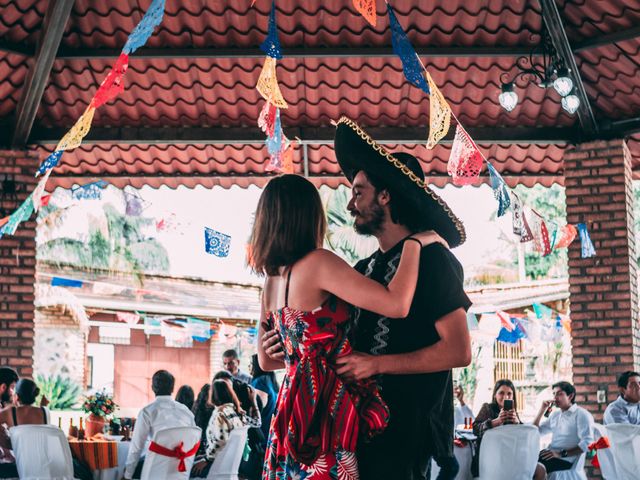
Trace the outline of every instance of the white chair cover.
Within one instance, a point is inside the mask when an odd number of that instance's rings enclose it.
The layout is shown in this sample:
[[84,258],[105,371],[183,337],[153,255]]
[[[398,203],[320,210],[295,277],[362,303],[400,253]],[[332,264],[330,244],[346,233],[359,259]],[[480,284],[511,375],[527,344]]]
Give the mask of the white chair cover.
[[487,431],[483,436],[480,450],[479,471],[481,480],[532,480],[535,471],[539,454],[540,438],[538,428],[532,425],[504,425]]
[[216,454],[213,464],[210,469],[206,480],[238,480],[238,472],[244,451],[249,427],[244,425],[244,427],[234,428],[229,435],[226,445],[219,451]]
[[[617,480],[618,476],[616,470],[614,456],[612,448],[597,450],[597,455],[600,466],[600,471],[604,480]],[[596,423],[594,425],[594,439],[595,441],[604,436],[608,437],[608,433],[604,425]]]
[[619,480],[637,480],[640,475],[640,425],[620,424],[608,424],[606,428],[613,452],[616,471]]
[[[459,465],[459,471],[454,480],[472,480],[471,468],[472,454],[471,446],[467,444],[463,447],[454,446],[453,451],[456,459]],[[431,474],[430,476],[431,480],[435,480],[439,474],[440,468],[432,458],[431,467]]]
[[49,425],[19,425],[10,429],[10,436],[16,459],[16,464],[20,479],[25,480],[74,480],[71,451],[66,436],[59,428]]
[[[164,479],[171,480],[188,479],[196,455],[185,458],[186,472],[178,472],[179,459],[175,458],[169,457],[149,451],[146,454],[143,467],[141,474],[141,480],[149,480]],[[198,427],[173,427],[157,431],[152,440],[159,445],[171,449],[176,448],[182,441],[184,452],[189,450],[201,439],[201,429]]]

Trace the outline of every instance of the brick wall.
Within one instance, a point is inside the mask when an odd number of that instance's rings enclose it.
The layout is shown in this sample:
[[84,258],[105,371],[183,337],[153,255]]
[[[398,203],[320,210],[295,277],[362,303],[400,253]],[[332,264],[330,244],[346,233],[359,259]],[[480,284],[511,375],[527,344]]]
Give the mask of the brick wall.
[[623,370],[640,369],[640,336],[638,326],[638,302],[634,226],[633,197],[630,154],[623,140],[588,142],[568,149],[564,158],[567,216],[568,223],[586,222],[598,256],[587,259],[580,258],[580,243],[578,239],[569,247],[569,274],[572,328],[573,377],[577,392],[577,401],[592,412],[597,422],[601,422],[606,403],[597,403],[597,390],[606,390],[608,404],[617,397],[616,378]]
[[62,307],[37,308],[35,312],[35,328],[33,366],[34,374],[49,377],[60,376],[69,378],[74,382],[84,388],[86,384],[86,348],[88,332],[79,326],[77,321]]
[[[15,368],[21,376],[31,376],[33,371],[34,303],[34,290],[36,254],[35,231],[36,227],[35,216],[31,220],[20,225],[15,236],[6,236],[0,239],[0,365],[6,365]],[[23,151],[14,151],[0,150],[0,182],[8,175],[12,175],[20,189],[17,203],[7,199],[5,194],[0,191],[0,203],[3,209],[13,212],[19,205],[34,190],[36,181],[34,174],[38,166],[38,157]]]

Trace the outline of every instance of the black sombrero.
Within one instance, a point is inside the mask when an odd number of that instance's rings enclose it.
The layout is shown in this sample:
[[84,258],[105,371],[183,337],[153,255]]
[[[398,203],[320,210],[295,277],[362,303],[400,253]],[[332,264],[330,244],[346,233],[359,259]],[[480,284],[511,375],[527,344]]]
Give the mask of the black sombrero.
[[393,188],[395,193],[401,195],[415,206],[416,214],[425,216],[425,228],[438,232],[449,244],[451,248],[461,245],[466,239],[465,227],[443,200],[430,189],[424,179],[424,173],[415,157],[406,153],[390,153],[375,141],[359,126],[353,121],[343,115],[337,123],[335,142],[335,152],[339,165],[347,178],[351,183],[356,172],[362,170],[383,178]]

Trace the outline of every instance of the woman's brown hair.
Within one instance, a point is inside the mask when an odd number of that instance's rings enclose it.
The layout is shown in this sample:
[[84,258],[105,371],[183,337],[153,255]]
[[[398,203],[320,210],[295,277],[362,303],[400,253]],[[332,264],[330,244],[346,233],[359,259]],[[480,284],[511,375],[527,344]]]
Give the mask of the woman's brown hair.
[[278,275],[280,267],[290,266],[311,251],[322,245],[326,229],[326,218],[319,194],[315,186],[301,175],[287,174],[272,179],[265,188],[259,200],[249,246],[248,263],[256,273],[270,275]]

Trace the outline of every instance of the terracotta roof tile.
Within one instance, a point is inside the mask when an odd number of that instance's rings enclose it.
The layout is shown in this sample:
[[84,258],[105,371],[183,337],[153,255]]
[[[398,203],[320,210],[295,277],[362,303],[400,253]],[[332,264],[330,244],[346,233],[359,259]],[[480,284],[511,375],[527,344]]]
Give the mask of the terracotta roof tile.
[[[325,126],[344,113],[365,126],[423,126],[427,135],[429,98],[404,80],[398,58],[286,58],[287,48],[309,47],[390,46],[390,37],[383,2],[378,2],[379,24],[373,29],[354,10],[351,1],[304,2],[285,0],[278,1],[278,21],[285,58],[277,64],[280,85],[291,108],[282,111],[283,128]],[[193,59],[183,58],[145,59],[133,56],[125,80],[128,89],[119,97],[96,112],[93,126],[254,126],[263,101],[254,89],[263,59]],[[65,154],[56,174],[77,177],[52,177],[60,184],[89,175],[130,175],[119,182],[179,185],[262,183],[267,154],[262,145],[101,145],[85,146]],[[517,88],[521,100],[513,112],[507,113],[498,105],[501,73],[513,71],[515,58],[422,58],[464,126],[506,128],[517,126],[573,126],[578,120],[563,111],[556,93],[531,84]],[[393,7],[414,45],[437,47],[466,46],[531,46],[541,25],[540,8],[529,3],[492,0],[485,2],[396,0]],[[265,38],[270,1],[260,0],[252,10],[248,2],[167,2],[166,18],[148,42],[148,47],[167,48],[256,48]],[[638,115],[640,39],[581,51],[575,55],[595,113],[601,124]],[[56,60],[36,118],[40,126],[71,126],[85,108],[114,60]],[[76,0],[61,44],[67,48],[120,48],[150,2]],[[566,2],[559,4],[571,42],[634,27],[640,23],[640,0],[612,0],[604,2]],[[562,181],[562,146],[516,145],[480,145],[500,172],[507,174],[524,173],[523,183]],[[8,42],[35,47],[47,4],[45,0],[0,0],[0,37]],[[0,119],[10,121],[21,95],[28,62],[25,56],[0,52]],[[330,145],[309,145],[309,168],[316,181],[341,182]],[[435,184],[443,184],[450,147],[441,145],[429,153],[424,146],[399,147],[431,160],[423,165]],[[640,169],[640,135],[628,141],[636,164]],[[301,153],[297,151],[295,164],[302,169]]]

